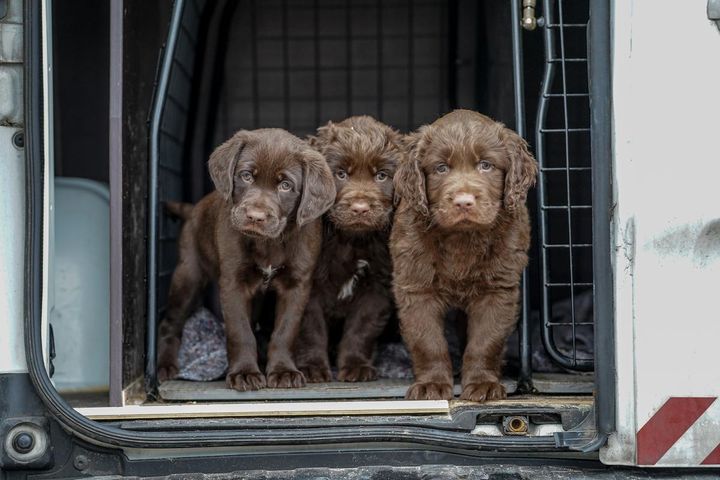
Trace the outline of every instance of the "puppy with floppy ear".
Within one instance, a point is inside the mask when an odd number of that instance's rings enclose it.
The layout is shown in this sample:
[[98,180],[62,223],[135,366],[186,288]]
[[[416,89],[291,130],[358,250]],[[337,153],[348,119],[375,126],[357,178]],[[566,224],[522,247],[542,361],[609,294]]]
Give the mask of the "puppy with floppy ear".
[[311,142],[325,157],[334,174],[337,193],[334,203],[324,218],[323,248],[314,276],[312,295],[303,318],[303,323],[296,347],[296,363],[309,382],[326,382],[332,380],[328,351],[328,330],[330,325],[342,325],[343,333],[337,348],[338,380],[351,382],[374,380],[376,376],[373,360],[376,341],[385,327],[393,309],[392,295],[390,289],[391,273],[389,252],[387,245],[393,209],[393,175],[404,154],[400,134],[388,126],[368,116],[356,116],[320,127]]
[[397,208],[390,241],[394,273],[393,285],[403,337],[412,356],[415,381],[406,394],[409,399],[452,399],[453,382],[452,369],[443,327],[445,313],[452,307],[463,309],[467,315],[467,343],[463,358],[461,399],[480,401],[504,398],[507,393],[500,382],[502,355],[507,338],[515,327],[518,308],[520,278],[526,264],[530,238],[530,225],[525,200],[537,174],[537,164],[528,151],[526,142],[514,132],[478,113],[465,110],[456,110],[411,134],[406,142],[410,157],[399,168],[395,178]]
[[[226,379],[228,387],[240,390],[254,390],[265,386],[281,388],[300,387],[306,382],[292,359],[292,350],[309,294],[312,274],[320,251],[322,228],[320,217],[332,204],[335,197],[335,185],[324,158],[304,141],[281,129],[262,129],[251,131],[240,131],[214,151],[209,160],[209,170],[216,189],[194,206],[171,204],[168,208],[186,218],[179,241],[179,260],[171,281],[166,316],[159,325],[158,376],[161,382],[177,375],[177,355],[184,322],[195,307],[204,286],[210,281],[218,281],[222,311],[226,327],[229,370]],[[270,341],[265,376],[259,370],[256,343],[251,322],[251,303],[254,295],[269,288],[276,290],[278,298],[274,328]]]

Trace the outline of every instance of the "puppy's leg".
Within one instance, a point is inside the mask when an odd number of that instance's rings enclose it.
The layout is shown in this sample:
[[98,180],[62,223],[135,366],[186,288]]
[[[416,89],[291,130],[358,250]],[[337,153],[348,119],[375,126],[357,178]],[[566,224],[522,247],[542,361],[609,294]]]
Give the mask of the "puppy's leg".
[[372,362],[377,339],[384,329],[389,318],[391,305],[388,297],[375,292],[367,292],[360,294],[353,302],[351,312],[346,319],[342,338],[339,345],[338,356],[338,380],[352,382],[376,380],[377,375]]
[[253,293],[246,284],[241,284],[238,280],[236,272],[221,273],[219,282],[222,311],[226,327],[228,366],[226,381],[227,387],[240,391],[257,390],[266,386],[266,380],[258,366],[256,340],[251,325],[251,314]]
[[452,399],[453,393],[453,384],[452,369],[447,342],[444,336],[444,317],[446,306],[434,296],[429,294],[411,294],[401,293],[397,298],[399,308],[398,313],[400,321],[401,333],[411,355],[415,378],[415,382],[407,391],[406,398],[412,400]]
[[499,290],[490,292],[470,304],[467,309],[468,319],[468,338],[463,358],[462,373],[462,388],[461,399],[481,402],[506,398],[505,388],[500,382],[503,353],[507,339],[515,327],[518,304],[519,290],[515,288],[510,290]]
[[311,383],[331,382],[332,378],[328,355],[328,338],[327,325],[324,316],[320,299],[314,296],[309,301],[302,319],[301,328],[295,343],[295,357],[298,369],[303,373],[307,381]]
[[311,281],[307,279],[294,282],[292,287],[278,286],[278,298],[276,308],[276,318],[268,349],[268,359],[266,369],[268,388],[296,388],[305,386],[305,376],[297,369],[292,356],[292,351],[299,332],[302,316],[308,301]]
[[200,293],[206,284],[206,279],[199,265],[195,251],[190,248],[181,249],[181,259],[173,274],[169,291],[166,315],[161,321],[158,328],[159,339],[158,344],[158,367],[157,371],[158,381],[162,382],[174,378],[177,374],[179,369],[177,356],[179,350],[184,323],[195,307]]

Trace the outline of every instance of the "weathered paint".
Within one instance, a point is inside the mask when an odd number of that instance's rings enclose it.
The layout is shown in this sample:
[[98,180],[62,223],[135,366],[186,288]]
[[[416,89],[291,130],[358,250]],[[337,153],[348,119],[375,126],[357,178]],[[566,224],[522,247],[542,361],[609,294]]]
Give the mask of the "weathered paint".
[[24,314],[25,181],[24,149],[16,145],[12,138],[22,134],[23,121],[22,98],[22,1],[14,0],[7,3],[7,13],[0,21],[0,173],[0,258],[0,373],[17,373],[26,371],[25,355],[22,325]]
[[720,441],[720,428],[713,431],[707,431],[708,422],[713,423],[719,410],[720,402],[713,408],[717,398],[711,397],[672,397],[639,429],[637,436],[637,464],[648,465],[682,463],[688,459],[687,454],[690,449],[694,455],[693,464],[698,464],[702,462]]
[[[616,206],[614,214],[616,285],[617,430],[600,456],[605,463],[636,464],[636,433],[672,397],[717,397],[720,393],[720,311],[718,302],[720,298],[720,151],[717,140],[720,135],[720,32],[706,16],[706,0],[664,1],[634,0],[614,2],[613,56],[614,165]],[[701,452],[710,452],[714,435],[697,433],[694,442],[682,443],[665,465],[698,465]],[[708,432],[720,429],[716,419],[703,424]]]
[[17,148],[13,145],[12,137],[21,130],[15,127],[0,126],[0,194],[0,269],[0,364],[0,373],[14,373],[27,371],[22,326],[24,315],[24,279],[25,179],[24,150]]

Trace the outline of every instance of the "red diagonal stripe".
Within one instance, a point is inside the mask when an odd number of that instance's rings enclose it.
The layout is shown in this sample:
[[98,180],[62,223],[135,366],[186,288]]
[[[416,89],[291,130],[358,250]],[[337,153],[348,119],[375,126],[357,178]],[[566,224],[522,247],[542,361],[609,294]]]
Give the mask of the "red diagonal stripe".
[[703,461],[701,464],[704,465],[720,465],[720,443]]
[[707,409],[715,401],[715,397],[673,397],[668,400],[648,421],[637,434],[637,464],[642,465],[654,465]]

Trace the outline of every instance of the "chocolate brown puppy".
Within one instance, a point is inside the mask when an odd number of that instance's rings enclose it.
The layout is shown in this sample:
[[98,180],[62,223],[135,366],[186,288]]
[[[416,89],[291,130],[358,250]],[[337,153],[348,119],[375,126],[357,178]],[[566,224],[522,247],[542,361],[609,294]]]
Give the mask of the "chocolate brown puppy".
[[467,315],[467,344],[464,351],[462,370],[462,399],[477,401],[506,398],[506,391],[500,382],[502,355],[507,338],[515,327],[518,310],[520,277],[526,264],[530,238],[530,226],[525,199],[537,175],[537,163],[528,151],[526,142],[514,132],[487,117],[473,111],[455,110],[408,137],[409,157],[398,169],[395,179],[396,198],[399,202],[390,239],[390,247],[394,271],[393,287],[403,336],[412,357],[415,382],[405,394],[408,399],[452,399],[453,378],[447,343],[443,333],[443,316],[450,307],[461,308]]
[[373,380],[377,377],[373,363],[373,355],[377,339],[385,327],[393,308],[391,289],[391,263],[387,244],[393,208],[393,190],[392,177],[404,151],[399,133],[368,116],[357,116],[319,128],[311,142],[326,158],[334,175],[337,194],[334,204],[324,218],[325,227],[322,252],[314,276],[313,290],[304,317],[300,336],[296,348],[296,363],[309,382],[326,382],[332,380],[328,352],[328,327],[344,322],[342,337],[338,346],[337,363],[339,380],[352,382]]
[[[174,377],[178,372],[177,356],[184,322],[195,307],[203,288],[210,281],[218,281],[221,305],[227,333],[228,371],[226,378],[228,387],[243,391],[268,387],[275,388],[302,387],[306,381],[292,359],[292,349],[309,295],[312,277],[321,245],[322,225],[320,217],[334,202],[335,187],[331,172],[322,156],[304,141],[281,129],[261,129],[250,131],[240,131],[214,151],[209,160],[209,170],[216,189],[192,208],[184,204],[168,206],[177,214],[186,218],[179,241],[179,260],[171,281],[167,312],[159,327],[158,377],[160,381]],[[251,323],[251,303],[254,295],[268,288],[277,290],[276,318],[269,346],[265,377],[258,367],[256,342]]]

